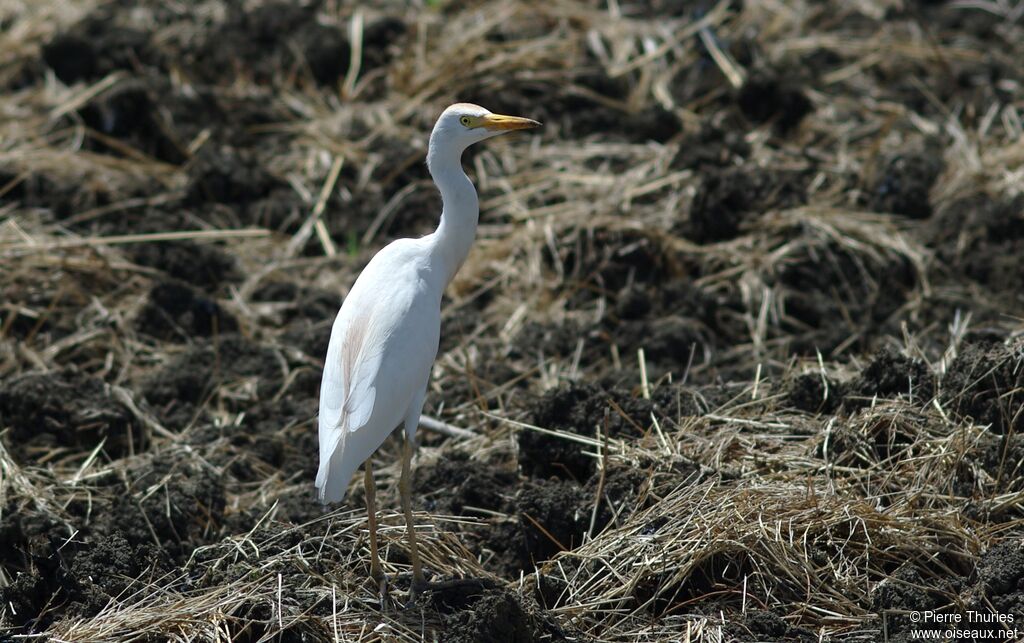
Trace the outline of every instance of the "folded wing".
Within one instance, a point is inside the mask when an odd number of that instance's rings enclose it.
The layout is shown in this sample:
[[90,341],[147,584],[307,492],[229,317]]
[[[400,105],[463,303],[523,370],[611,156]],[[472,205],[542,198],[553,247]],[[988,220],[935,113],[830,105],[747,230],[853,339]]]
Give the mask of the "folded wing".
[[343,316],[336,324],[329,347],[321,387],[319,422],[320,464],[316,480],[319,498],[323,503],[340,501],[354,472],[369,454],[353,434],[366,426],[372,415],[376,398],[376,382],[382,355],[378,333],[373,332],[371,315],[364,315],[347,321]]
[[437,352],[440,326],[440,304],[442,284],[431,280],[426,246],[422,240],[404,239],[389,244],[371,260],[346,297],[332,330],[321,388],[319,423],[320,463],[316,483],[320,500],[325,503],[341,501],[354,472],[409,414],[419,412],[432,365]]

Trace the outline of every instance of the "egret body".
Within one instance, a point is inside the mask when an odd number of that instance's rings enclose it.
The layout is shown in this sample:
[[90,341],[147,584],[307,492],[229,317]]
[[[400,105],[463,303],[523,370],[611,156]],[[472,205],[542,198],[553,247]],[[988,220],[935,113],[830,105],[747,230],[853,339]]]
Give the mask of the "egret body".
[[397,426],[405,425],[400,490],[406,520],[414,587],[424,585],[413,526],[409,493],[409,470],[416,430],[425,398],[430,371],[437,352],[440,334],[440,306],[443,292],[467,257],[475,237],[479,213],[477,192],[462,168],[461,155],[468,146],[506,132],[539,126],[535,120],[495,114],[473,104],[460,103],[450,106],[442,113],[431,133],[427,157],[428,169],[442,196],[443,206],[439,225],[434,232],[418,239],[399,239],[386,246],[373,257],[353,285],[333,324],[321,386],[319,409],[320,464],[315,483],[321,503],[340,502],[356,469],[364,463],[371,552],[371,575],[383,586],[384,581],[377,550],[374,482],[369,458]]

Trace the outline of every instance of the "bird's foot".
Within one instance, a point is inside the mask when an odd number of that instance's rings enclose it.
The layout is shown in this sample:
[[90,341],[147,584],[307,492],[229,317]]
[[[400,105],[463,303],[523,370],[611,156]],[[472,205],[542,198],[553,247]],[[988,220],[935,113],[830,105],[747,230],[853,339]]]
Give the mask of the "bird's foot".
[[422,576],[418,577],[414,577],[410,587],[410,598],[415,601],[416,596],[431,588],[431,584]]
[[380,601],[381,607],[383,610],[389,602],[389,581],[387,576],[380,568],[371,571],[370,579],[378,593],[378,597]]
[[[409,599],[405,606],[406,608],[410,608],[416,606],[418,597],[425,592],[432,589],[432,584],[424,577],[422,576],[418,578],[414,577],[411,580],[409,592]],[[408,578],[410,574],[402,574],[401,578]]]

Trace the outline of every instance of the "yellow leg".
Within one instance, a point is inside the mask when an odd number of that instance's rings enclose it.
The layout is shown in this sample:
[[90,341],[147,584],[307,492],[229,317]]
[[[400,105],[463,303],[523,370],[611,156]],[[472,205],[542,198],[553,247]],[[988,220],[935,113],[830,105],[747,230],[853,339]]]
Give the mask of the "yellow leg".
[[364,466],[364,481],[366,501],[368,515],[369,533],[371,556],[371,577],[380,585],[383,593],[385,586],[385,578],[381,568],[378,551],[376,506],[375,497],[375,484],[372,471],[371,461],[367,459]]
[[412,454],[412,442],[406,435],[403,446],[403,454],[400,487],[401,501],[407,524],[407,537],[410,549],[409,553],[413,569],[413,592],[426,585],[420,561],[411,507],[409,477]]

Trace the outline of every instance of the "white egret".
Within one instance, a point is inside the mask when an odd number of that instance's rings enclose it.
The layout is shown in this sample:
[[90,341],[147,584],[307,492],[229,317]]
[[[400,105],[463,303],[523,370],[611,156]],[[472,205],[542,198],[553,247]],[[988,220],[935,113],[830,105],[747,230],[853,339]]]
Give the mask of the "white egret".
[[426,585],[419,558],[410,503],[409,471],[415,435],[425,398],[430,371],[439,346],[441,295],[466,258],[474,242],[480,206],[475,188],[461,167],[461,155],[468,146],[506,132],[540,126],[535,120],[496,114],[476,105],[459,103],[445,109],[430,134],[426,166],[441,193],[443,206],[438,229],[422,238],[395,240],[376,254],[355,281],[333,324],[320,392],[319,417],[320,464],[315,483],[321,503],[341,501],[356,469],[365,462],[365,483],[371,554],[371,575],[385,592],[385,578],[380,566],[377,548],[375,490],[370,457],[399,424],[405,424],[400,491],[413,574],[413,592]]

